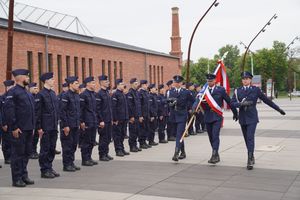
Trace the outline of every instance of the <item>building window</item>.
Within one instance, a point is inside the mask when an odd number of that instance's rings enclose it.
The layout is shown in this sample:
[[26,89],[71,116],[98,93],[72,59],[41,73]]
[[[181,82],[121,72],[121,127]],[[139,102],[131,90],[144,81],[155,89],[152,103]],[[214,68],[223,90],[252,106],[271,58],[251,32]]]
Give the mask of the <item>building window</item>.
[[156,66],[154,64],[153,69],[153,76],[154,78],[153,83],[156,84]]
[[163,85],[164,81],[164,70],[162,65],[161,67],[161,82]]
[[52,54],[48,54],[48,70],[49,72],[53,72],[53,58]]
[[89,58],[89,76],[93,76],[93,59],[91,58]]
[[82,58],[82,79],[83,81],[86,77],[86,65],[85,58]]
[[66,74],[68,78],[70,75],[70,56],[66,56]]
[[116,87],[117,72],[117,63],[118,62],[114,61],[114,81]]
[[153,66],[149,65],[149,83],[152,83],[152,67]]
[[161,67],[157,66],[157,83],[159,86],[160,82],[160,68]]
[[106,74],[105,65],[105,60],[102,60],[102,75],[105,75]]
[[108,78],[110,82],[112,80],[111,73],[111,62],[109,59],[108,64]]
[[119,76],[122,80],[123,78],[123,63],[121,62],[119,62]]
[[62,87],[62,57],[61,55],[57,55],[57,64],[58,80],[58,90],[60,94]]
[[[38,55],[38,71],[39,77],[42,75],[43,71],[43,53],[39,52]],[[40,80],[39,82],[39,86],[41,90],[41,88],[42,84]]]
[[33,81],[33,55],[32,51],[27,51],[27,64],[29,72],[30,83],[31,82]]
[[75,76],[78,76],[78,57],[74,57],[74,70]]

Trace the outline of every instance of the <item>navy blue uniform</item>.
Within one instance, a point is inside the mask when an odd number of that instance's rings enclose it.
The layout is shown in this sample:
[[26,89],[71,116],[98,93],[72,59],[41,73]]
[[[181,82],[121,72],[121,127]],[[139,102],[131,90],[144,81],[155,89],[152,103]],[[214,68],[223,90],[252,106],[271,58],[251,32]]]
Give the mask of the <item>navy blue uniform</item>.
[[40,141],[40,148],[39,161],[40,169],[42,173],[53,172],[52,163],[55,157],[55,153],[57,138],[57,132],[59,116],[58,101],[57,97],[54,91],[50,89],[44,88],[37,94],[35,101],[36,101],[36,130],[40,130],[40,128],[44,132]]
[[20,133],[18,138],[16,138],[11,135],[11,162],[12,180],[14,183],[17,181],[28,178],[28,174],[27,167],[29,157],[31,153],[32,139],[33,132],[35,124],[35,116],[34,99],[32,95],[27,91],[25,87],[17,85],[8,91],[4,106],[4,117],[9,129],[9,133],[19,128],[22,133]]
[[[153,93],[149,93],[149,117],[150,115],[149,124],[149,132],[148,139],[149,143],[153,143],[154,141],[156,128],[157,128],[158,105],[157,98],[157,94]],[[152,118],[152,122],[151,120]]]
[[[265,96],[260,89],[260,88],[253,86],[248,87],[250,88],[241,87],[236,90],[234,95],[232,97],[232,105],[239,109],[239,121],[243,134],[246,145],[249,153],[253,153],[254,151],[255,143],[254,139],[256,127],[258,122],[259,122],[257,108],[256,110],[256,105],[258,98],[262,100],[265,103],[274,109],[280,112],[280,108],[274,103]],[[241,102],[244,100],[253,102],[252,103],[252,105],[246,106],[241,106]]]
[[159,141],[161,141],[165,140],[165,130],[167,121],[168,111],[168,106],[167,99],[164,95],[160,94],[159,94],[157,99],[158,109],[158,114],[157,112],[158,120],[158,133]]
[[125,95],[122,91],[117,89],[113,94],[112,97],[112,110],[113,122],[117,122],[117,124],[113,124],[113,126],[112,130],[114,143],[115,151],[118,152],[124,152],[124,143],[123,145],[125,134],[124,136],[124,132],[126,128],[126,124],[128,120],[128,111],[127,100]]
[[[37,145],[39,141],[39,136],[36,128],[34,131],[34,133],[32,141],[32,149],[31,156],[34,156],[32,155],[37,154]],[[38,107],[36,106],[37,100],[37,94],[32,94],[35,100],[35,112],[37,112],[36,108]]]
[[61,132],[60,137],[62,145],[62,149],[63,155],[62,153],[64,167],[73,166],[74,166],[75,154],[77,147],[79,137],[80,115],[80,99],[79,94],[70,90],[69,90],[61,96],[61,111],[60,115],[61,123],[61,128],[64,129],[65,127],[69,127],[70,131],[68,135],[66,135],[64,131]]
[[94,146],[97,128],[97,124],[96,103],[96,96],[95,98],[96,93],[87,89],[82,93],[80,95],[80,103],[81,115],[80,119],[81,123],[85,123],[85,129],[83,132],[83,139],[81,145],[81,151],[82,161],[88,161],[92,160],[92,156],[91,158],[93,148]]
[[176,132],[176,148],[179,149],[184,149],[184,141],[180,144],[180,140],[185,130],[186,123],[188,116],[188,106],[192,101],[193,103],[193,97],[189,91],[185,89],[181,88],[179,90],[174,88],[169,92],[169,98],[174,98],[176,99],[176,103],[172,106],[170,108],[170,115],[169,119],[172,124],[174,125],[174,129]]
[[149,127],[150,109],[150,103],[149,99],[150,99],[148,91],[143,89],[140,89],[138,95],[139,93],[139,97],[141,106],[141,115],[143,118],[144,119],[143,122],[140,122],[140,128],[139,141],[140,145],[142,145],[146,144],[146,140],[149,134]]
[[1,122],[0,135],[2,135],[2,149],[5,162],[8,163],[10,162],[11,153],[10,134],[8,131],[4,131],[2,128],[3,126],[7,126],[7,123],[4,117],[4,105],[7,94],[7,92],[0,97],[0,102]]
[[98,123],[103,122],[106,124],[103,128],[98,127],[98,132],[100,136],[99,142],[99,146],[98,148],[100,157],[107,156],[109,152],[109,145],[111,141],[112,123],[112,115],[111,102],[111,98],[108,90],[100,89],[96,96],[97,113]]
[[127,96],[127,100],[128,110],[129,119],[134,117],[134,121],[133,122],[129,122],[129,141],[128,139],[130,149],[135,148],[137,148],[137,140],[139,133],[139,117],[141,117],[141,108],[140,101],[138,93],[138,91],[132,88],[130,88],[129,91],[126,96]]
[[[212,149],[218,152],[220,140],[219,141],[220,129],[221,129],[223,120],[223,116],[222,116],[218,114],[214,111],[211,108],[207,103],[204,103],[204,121],[206,124],[207,131],[208,133],[209,139]],[[230,104],[231,99],[230,98],[223,87],[219,86],[215,86],[211,89],[208,88],[208,89],[216,103],[221,107],[223,106],[223,101],[225,100],[227,104]],[[237,111],[235,107],[231,106],[231,109],[235,116],[236,114],[237,116]]]
[[[194,91],[188,90],[191,94],[193,98],[193,101],[188,104],[188,109],[189,113],[188,114],[188,118],[187,122],[188,124],[193,115],[192,112],[189,111],[192,111],[193,104],[195,101],[195,96],[196,96]],[[193,129],[194,119],[190,126],[188,132],[188,133],[192,135],[193,133],[194,135],[194,127]]]
[[[174,125],[172,121],[171,122],[169,117],[170,115],[170,111],[171,109],[168,103],[168,116],[166,120],[167,122],[167,136],[169,141],[172,137],[172,139],[176,137],[176,130],[174,129]],[[165,97],[168,99],[170,95],[170,90],[167,90],[166,93]]]

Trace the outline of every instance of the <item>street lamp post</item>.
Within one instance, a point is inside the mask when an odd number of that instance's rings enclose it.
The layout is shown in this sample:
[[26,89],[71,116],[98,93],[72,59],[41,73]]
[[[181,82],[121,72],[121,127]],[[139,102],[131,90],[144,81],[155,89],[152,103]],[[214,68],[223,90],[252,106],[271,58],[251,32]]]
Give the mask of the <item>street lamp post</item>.
[[[251,63],[251,72],[253,76],[254,74],[254,66],[253,57],[253,53],[249,48],[248,51],[250,53]],[[248,47],[244,44],[246,43],[244,43],[241,41],[240,40],[240,45],[243,45],[246,50],[247,48]]]
[[217,7],[219,3],[217,1],[219,0],[214,0],[214,1],[206,11],[202,17],[200,19],[196,25],[194,29],[189,42],[188,53],[187,63],[186,78],[186,82],[189,82],[190,80],[190,57],[192,42],[196,31],[199,25],[204,18],[211,9],[213,6]]
[[243,61],[241,67],[240,71],[241,70],[242,73],[244,71],[244,67],[247,53],[251,45],[254,41],[261,33],[266,31],[266,27],[270,25],[271,25],[271,21],[277,18],[278,17],[275,13],[270,19],[262,28],[255,36],[247,46],[246,50],[243,57]]

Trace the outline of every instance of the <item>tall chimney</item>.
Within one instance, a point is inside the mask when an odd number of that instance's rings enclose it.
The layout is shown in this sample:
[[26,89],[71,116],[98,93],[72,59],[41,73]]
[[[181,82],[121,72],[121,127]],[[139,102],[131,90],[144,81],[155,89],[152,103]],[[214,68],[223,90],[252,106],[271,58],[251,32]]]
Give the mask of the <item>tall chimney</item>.
[[170,55],[172,55],[180,58],[180,63],[179,61],[180,68],[182,65],[182,54],[183,54],[181,50],[181,40],[179,28],[179,16],[178,12],[179,8],[177,7],[173,7],[172,10],[172,28],[171,45],[171,50]]

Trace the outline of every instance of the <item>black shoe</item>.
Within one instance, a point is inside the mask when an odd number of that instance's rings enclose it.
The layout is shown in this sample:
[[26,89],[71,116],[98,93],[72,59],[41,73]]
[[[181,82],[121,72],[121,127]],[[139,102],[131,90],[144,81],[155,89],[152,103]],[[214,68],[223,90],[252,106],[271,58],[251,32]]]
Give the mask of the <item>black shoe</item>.
[[7,164],[11,164],[11,161],[12,160],[8,159],[7,160],[6,159],[4,163]]
[[220,162],[220,158],[218,152],[215,150],[214,149],[211,157],[209,161],[208,162],[208,163],[215,164],[219,162]]
[[190,133],[190,135],[197,135],[197,133],[193,131],[193,132]]
[[61,151],[55,150],[55,153],[56,155],[61,154]]
[[124,153],[122,151],[118,151],[117,153],[116,151],[116,156],[120,157],[124,157]]
[[74,164],[73,163],[73,167],[74,167],[76,171],[80,170],[81,168],[77,166]]
[[130,152],[138,152],[139,151],[137,147],[132,147],[131,149],[130,147]]
[[51,179],[55,178],[55,175],[51,172],[48,171],[44,173],[41,173],[41,178]]
[[2,168],[2,165],[0,165],[0,168]]
[[15,182],[11,185],[13,186],[16,187],[26,187],[26,183],[24,182],[22,181],[24,180],[19,180]]
[[168,141],[176,141],[176,138],[172,136],[168,138]]
[[172,156],[172,160],[177,162],[179,158],[179,149],[177,148],[175,148],[175,152],[173,158]]
[[186,153],[185,152],[181,152],[180,156],[177,158],[181,160],[186,158]]
[[205,132],[202,130],[198,130],[197,133],[200,134]]
[[38,159],[39,157],[38,153],[34,152],[36,153],[32,153],[29,158],[32,159]]
[[247,168],[248,170],[252,170],[253,168],[253,166],[255,162],[254,158],[253,153],[248,153]]
[[52,169],[51,172],[55,177],[59,177],[60,175],[60,174],[56,172],[56,171]]
[[33,185],[34,183],[34,181],[30,179],[27,177],[22,179],[25,184],[28,185]]
[[111,160],[107,157],[105,156],[100,156],[99,160],[102,161],[109,161]]
[[92,159],[89,161],[94,165],[98,165],[98,162]]
[[138,151],[142,151],[142,148],[138,147],[137,146]]
[[108,154],[106,156],[109,160],[113,160],[114,158]]
[[125,135],[124,139],[128,139],[130,137],[127,135]]
[[148,145],[144,144],[141,144],[140,147],[142,149],[148,149]]
[[152,141],[148,143],[150,144],[148,145],[153,146],[157,146],[159,144],[153,141]]
[[130,155],[130,153],[124,150],[123,149],[123,153],[125,156]]
[[90,161],[82,161],[82,166],[93,166],[93,163]]
[[164,143],[164,144],[169,142],[166,140],[160,140],[159,143]]
[[145,146],[146,144],[147,148],[152,148],[152,146],[151,145],[146,143]]
[[71,172],[75,172],[77,170],[72,166],[67,166],[63,168],[63,171]]

